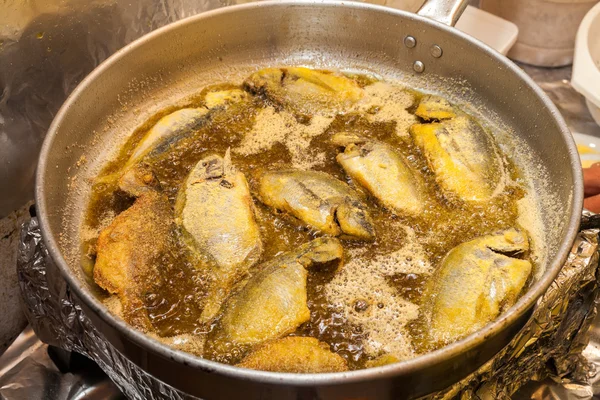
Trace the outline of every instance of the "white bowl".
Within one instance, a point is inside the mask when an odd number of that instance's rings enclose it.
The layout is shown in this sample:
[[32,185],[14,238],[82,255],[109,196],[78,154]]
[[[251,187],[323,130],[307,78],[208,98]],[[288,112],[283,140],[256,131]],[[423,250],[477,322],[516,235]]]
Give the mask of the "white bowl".
[[573,88],[586,97],[588,106],[593,117],[600,125],[600,2],[588,12],[582,21],[577,34],[576,40],[573,70],[571,82]]
[[586,104],[590,113],[592,117],[599,126],[600,124],[600,107],[597,106],[588,99],[586,99]]

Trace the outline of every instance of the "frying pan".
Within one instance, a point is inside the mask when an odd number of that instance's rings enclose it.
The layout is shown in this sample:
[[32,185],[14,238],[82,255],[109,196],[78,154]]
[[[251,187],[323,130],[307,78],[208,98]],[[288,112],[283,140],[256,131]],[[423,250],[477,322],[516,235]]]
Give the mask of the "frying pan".
[[[366,3],[288,0],[279,2],[261,2],[229,7],[188,18],[153,32],[119,51],[95,70],[75,90],[58,113],[49,130],[42,149],[37,173],[36,200],[41,228],[50,254],[92,321],[112,345],[138,366],[162,381],[192,395],[210,399],[303,399],[414,398],[445,387],[468,375],[504,347],[528,319],[537,300],[550,285],[566,259],[578,229],[583,197],[581,169],[576,149],[566,125],[551,101],[516,65],[483,44],[452,28],[467,1],[427,0],[417,15]],[[238,81],[261,66],[300,65],[361,71],[403,81],[419,89],[438,92],[499,128],[496,138],[533,185],[530,190],[538,199],[533,213],[539,213],[542,226],[536,243],[545,247],[534,282],[516,304],[493,323],[462,340],[431,353],[385,367],[342,373],[318,374],[290,374],[248,370],[213,362],[173,349],[137,331],[109,312],[98,299],[96,289],[81,269],[79,243],[84,233],[80,229],[92,178],[138,125],[166,105],[176,104],[211,82]]]

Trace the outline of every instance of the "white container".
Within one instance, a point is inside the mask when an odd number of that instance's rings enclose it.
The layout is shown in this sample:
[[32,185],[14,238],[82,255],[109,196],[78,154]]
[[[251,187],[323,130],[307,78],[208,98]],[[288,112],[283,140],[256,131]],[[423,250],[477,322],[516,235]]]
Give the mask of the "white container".
[[573,88],[586,97],[587,106],[596,122],[600,125],[600,2],[589,11],[583,20],[577,33],[575,49],[575,54],[571,84]]
[[585,15],[599,0],[481,0],[481,8],[505,19],[514,22],[519,28],[519,37],[508,55],[512,59],[533,65],[542,66],[562,66],[572,64],[575,39],[578,27]]
[[[470,35],[486,44],[505,56],[517,40],[519,30],[517,26],[513,23],[490,13],[472,6],[467,7],[457,22],[456,28]],[[383,5],[390,7],[412,12],[417,12],[424,2],[424,0],[364,0],[368,2]]]
[[518,38],[519,30],[515,24],[490,13],[468,5],[464,12],[459,19],[456,25],[456,28],[472,36],[486,44],[505,56],[514,45]]

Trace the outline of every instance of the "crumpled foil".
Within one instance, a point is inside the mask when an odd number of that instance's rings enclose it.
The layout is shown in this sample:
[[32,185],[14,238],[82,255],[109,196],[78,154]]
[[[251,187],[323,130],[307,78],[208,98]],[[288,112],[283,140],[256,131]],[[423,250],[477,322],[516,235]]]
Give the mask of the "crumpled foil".
[[[508,399],[512,398],[551,399],[589,399],[593,396],[596,373],[594,361],[600,362],[600,349],[594,344],[588,345],[591,335],[596,332],[589,329],[596,315],[596,305],[599,301],[598,244],[598,230],[592,229],[579,233],[568,259],[560,274],[538,304],[530,321],[508,346],[475,373],[444,391],[428,396],[428,400],[467,399]],[[126,396],[132,399],[195,399],[157,380],[133,364],[109,344],[93,325],[77,303],[52,261],[43,243],[37,219],[33,217],[22,229],[17,269],[27,316],[35,332],[43,342],[85,355],[96,362]],[[7,400],[28,397],[6,395],[3,391],[7,377],[0,377],[0,395]],[[549,384],[529,386],[532,380],[540,381],[545,379],[562,385]],[[28,394],[28,389],[25,384],[19,386],[18,375],[17,382],[8,380],[9,385],[19,387]],[[533,386],[535,391],[523,398]],[[22,374],[21,379],[28,379],[28,374]]]
[[153,30],[186,17],[228,5],[247,2],[246,0],[62,0],[0,0],[0,194],[0,217],[7,215],[33,198],[34,176],[39,151],[46,132],[54,116],[66,98],[82,79],[104,60],[127,44]]
[[50,400],[121,400],[125,398],[115,385],[94,362],[84,356],[77,353],[69,353],[59,348],[47,346],[40,341],[29,326],[21,334],[0,360],[0,399],[23,400],[39,399]]
[[[17,265],[17,270],[25,307],[25,313],[34,331],[41,341],[68,351],[73,351],[86,356],[95,361],[127,397],[134,400],[169,399],[197,399],[165,384],[151,376],[131,362],[118,351],[98,332],[72,295],[69,288],[51,259],[43,242],[37,218],[33,218],[23,225]],[[2,381],[7,377],[0,378],[0,394],[7,400],[26,398],[36,398],[28,387],[29,374],[22,374],[21,392],[14,397],[3,393]],[[9,380],[9,384],[14,387],[20,383]]]

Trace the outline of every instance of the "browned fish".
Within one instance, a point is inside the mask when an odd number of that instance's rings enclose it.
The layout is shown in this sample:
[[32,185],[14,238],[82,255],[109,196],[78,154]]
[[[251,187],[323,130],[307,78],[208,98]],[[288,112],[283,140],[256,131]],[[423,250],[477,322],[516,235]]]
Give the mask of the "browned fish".
[[294,114],[301,120],[306,120],[315,115],[328,115],[341,112],[362,98],[364,92],[355,81],[343,75],[327,71],[320,71],[302,67],[288,67],[284,68],[266,68],[256,72],[246,79],[244,86],[252,92],[263,95],[276,105],[287,109]]
[[372,241],[375,237],[374,226],[366,205],[360,195],[345,183],[324,172],[293,170],[280,170],[278,171],[268,171],[260,175],[258,192],[262,201],[269,206],[277,210],[286,212],[308,225],[324,233],[336,236],[343,235]]
[[173,227],[173,213],[166,197],[155,193],[147,193],[140,196],[131,207],[116,217],[111,224],[100,233],[97,243],[97,257],[93,272],[95,282],[104,289],[118,296],[122,305],[124,318],[136,328],[146,331],[152,329],[144,303],[144,296],[153,285],[161,281],[161,274],[159,259],[162,253],[168,250],[168,238]]
[[496,234],[483,236],[457,246],[447,254],[427,287],[425,303],[430,309],[430,327],[429,334],[435,343],[446,344],[462,338],[482,328],[514,304],[530,276],[532,268],[530,261],[516,257],[525,255],[529,248],[527,235],[521,230],[509,229]]
[[361,136],[343,132],[334,135],[331,142],[345,147],[345,151],[337,155],[337,161],[354,181],[362,186],[381,202],[386,208],[397,214],[417,215],[422,212],[427,203],[427,195],[423,181],[420,175],[411,168],[404,156],[389,145],[378,141],[368,139]]
[[303,373],[315,373],[340,372],[348,370],[347,363],[341,356],[330,351],[329,345],[311,337],[292,336],[272,341],[258,348],[237,365],[239,367],[276,372]]
[[433,95],[424,95],[421,99],[414,114],[427,121],[434,120],[442,120],[454,118],[456,113],[452,105],[445,99],[441,97]]
[[181,228],[186,245],[197,255],[199,268],[206,268],[210,283],[207,289],[207,302],[201,317],[201,321],[208,322],[214,318],[235,283],[245,276],[248,270],[259,258],[262,252],[262,245],[259,228],[255,219],[253,204],[248,185],[244,175],[235,169],[231,162],[229,149],[223,157],[216,155],[207,156],[196,164],[180,189],[175,206],[176,222]]
[[430,168],[434,173],[438,184],[449,199],[457,198],[463,201],[472,202],[483,202],[492,198],[503,179],[506,172],[499,152],[493,138],[473,119],[465,116],[461,116],[438,123],[424,124],[415,124],[410,129],[411,137],[424,155]]
[[283,254],[265,263],[257,268],[258,272],[236,293],[227,300],[222,311],[222,317],[209,336],[209,356],[218,359],[231,359],[232,355],[242,349],[284,336],[292,332],[303,323],[309,320],[310,314],[307,303],[306,281],[308,273],[307,268],[330,263],[339,263],[344,252],[339,241],[334,238],[323,237],[312,241],[291,252]]

